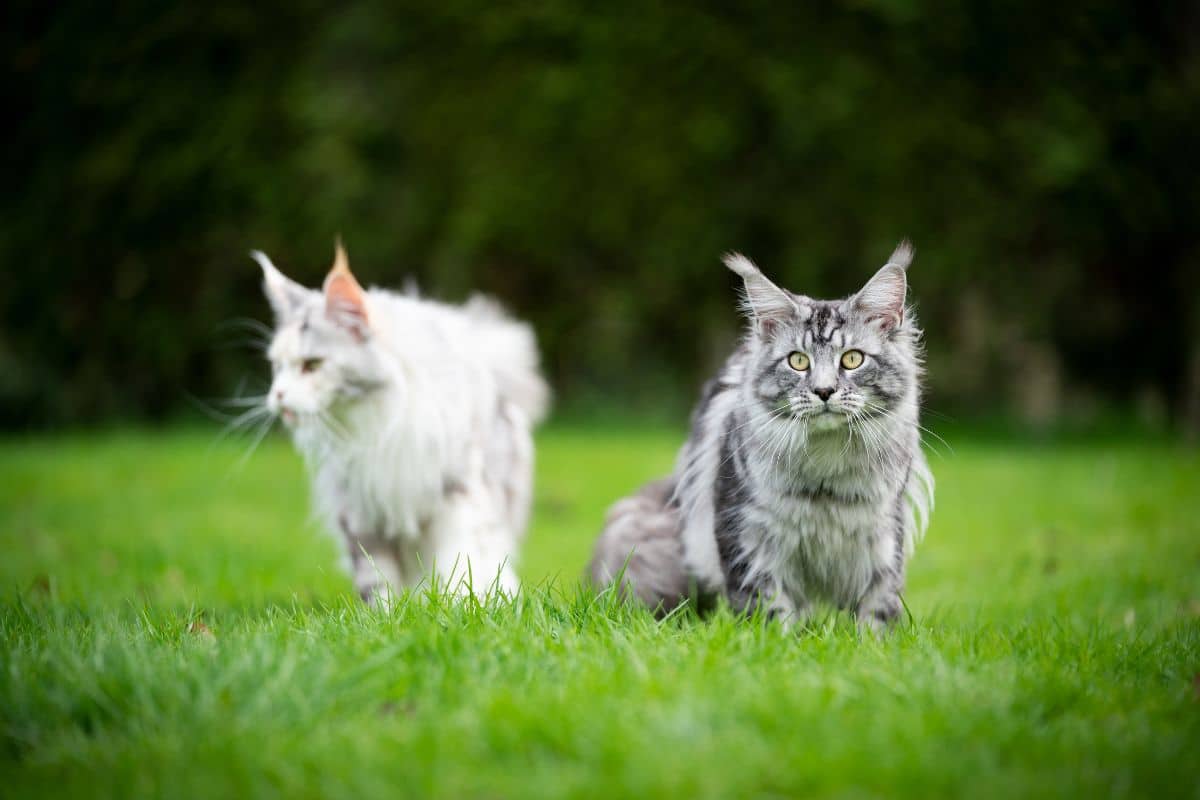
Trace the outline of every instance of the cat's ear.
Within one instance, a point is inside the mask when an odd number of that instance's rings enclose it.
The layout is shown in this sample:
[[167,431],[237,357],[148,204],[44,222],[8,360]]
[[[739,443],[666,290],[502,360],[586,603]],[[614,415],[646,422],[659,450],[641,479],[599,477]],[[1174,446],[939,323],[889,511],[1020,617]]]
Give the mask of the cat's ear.
[[795,317],[800,310],[795,300],[785,291],[781,289],[765,277],[753,262],[739,253],[728,253],[723,260],[724,265],[743,279],[744,285],[743,309],[754,322],[759,332],[764,335],[770,334],[776,325]]
[[324,282],[323,289],[327,316],[336,323],[347,328],[359,339],[365,338],[368,331],[368,320],[365,293],[351,272],[346,252],[339,237],[336,243],[334,263]]
[[906,270],[912,261],[913,249],[910,243],[906,240],[900,243],[887,262],[849,302],[853,310],[886,331],[902,325],[904,317],[906,293],[907,289]]
[[266,254],[254,249],[249,255],[261,266],[264,280],[263,286],[265,294],[278,320],[285,320],[299,307],[304,303],[309,294],[309,290],[285,276],[275,267]]

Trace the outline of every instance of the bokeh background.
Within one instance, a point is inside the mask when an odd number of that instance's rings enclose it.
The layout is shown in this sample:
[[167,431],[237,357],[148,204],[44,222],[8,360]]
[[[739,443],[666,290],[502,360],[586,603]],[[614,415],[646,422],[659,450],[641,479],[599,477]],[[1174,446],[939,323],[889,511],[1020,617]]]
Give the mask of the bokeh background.
[[[462,0],[10,1],[0,9],[3,190],[0,202],[0,789],[3,797],[478,798],[974,797],[1190,797],[1200,783],[1200,245],[1200,2],[845,0],[841,2],[466,2]],[[608,506],[672,466],[698,386],[737,339],[736,278],[719,264],[725,250],[742,250],[783,286],[813,295],[842,296],[860,287],[904,236],[916,243],[911,292],[928,334],[927,449],[939,492],[930,530],[908,569],[904,618],[893,636],[872,642],[828,607],[797,629],[682,609],[664,623],[579,584]],[[323,278],[340,232],[360,280],[456,300],[487,291],[535,325],[558,407],[538,433],[533,519],[517,565],[523,584],[518,602],[452,603],[416,591],[384,613],[365,608],[338,564],[338,544],[311,515],[305,465],[284,437],[229,422],[269,380],[253,321],[270,322],[252,247],[312,287]]]
[[1200,424],[1200,258],[1194,234],[1200,212],[1196,135],[1200,120],[1199,17],[1195,3],[865,1],[832,3],[577,3],[363,2],[15,3],[3,15],[4,192],[0,200],[0,426],[23,428],[179,417],[193,412],[190,400],[228,396],[265,371],[235,320],[268,317],[248,249],[263,248],[292,276],[315,285],[330,262],[333,238],[340,231],[363,282],[398,286],[411,275],[426,292],[451,300],[486,290],[535,325],[561,408],[676,414],[737,335],[732,278],[718,264],[724,250],[744,250],[781,284],[817,296],[852,292],[906,235],[918,248],[910,284],[928,333],[932,407],[956,416],[995,415],[1041,426],[1114,417],[1195,431]]

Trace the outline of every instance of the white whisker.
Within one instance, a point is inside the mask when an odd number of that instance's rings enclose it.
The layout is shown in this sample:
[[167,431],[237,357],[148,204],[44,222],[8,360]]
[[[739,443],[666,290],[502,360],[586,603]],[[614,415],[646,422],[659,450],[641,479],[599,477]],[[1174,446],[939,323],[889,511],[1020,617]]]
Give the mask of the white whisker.
[[243,468],[257,449],[273,425],[274,421],[274,417],[270,417],[261,423],[257,433],[250,445],[235,465],[239,469]]

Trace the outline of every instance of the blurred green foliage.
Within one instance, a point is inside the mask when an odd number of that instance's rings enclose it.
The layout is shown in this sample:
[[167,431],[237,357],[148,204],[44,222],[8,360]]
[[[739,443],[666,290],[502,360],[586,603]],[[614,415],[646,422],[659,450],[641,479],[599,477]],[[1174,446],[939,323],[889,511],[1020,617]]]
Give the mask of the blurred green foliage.
[[742,249],[782,284],[813,295],[849,293],[882,263],[900,236],[911,236],[919,252],[910,280],[928,333],[934,406],[1054,414],[1146,396],[1177,412],[1200,387],[1200,291],[1194,230],[1200,207],[1194,140],[1200,116],[1200,60],[1194,3],[877,1],[829,3],[611,3],[325,2],[172,4],[16,3],[3,27],[6,183],[1,224],[0,425],[11,426],[174,413],[188,396],[229,395],[256,356],[230,348],[232,319],[268,316],[247,249],[262,247],[299,280],[318,282],[340,231],[363,281],[394,286],[413,275],[427,292],[453,300],[483,289],[534,323],[562,401],[661,404],[686,398],[736,334],[732,278],[718,264],[723,250]]

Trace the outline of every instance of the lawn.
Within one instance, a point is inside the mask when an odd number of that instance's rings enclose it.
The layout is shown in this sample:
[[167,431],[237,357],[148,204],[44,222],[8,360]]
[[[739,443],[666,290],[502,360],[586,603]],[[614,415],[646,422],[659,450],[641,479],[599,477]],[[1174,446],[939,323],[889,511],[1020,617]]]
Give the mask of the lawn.
[[696,798],[811,796],[1200,796],[1200,457],[1164,440],[1007,440],[949,431],[930,459],[940,486],[932,527],[912,563],[906,599],[912,618],[886,640],[861,639],[846,618],[827,614],[799,632],[721,612],[705,621],[685,613],[664,622],[578,591],[577,583],[605,508],[615,497],[670,466],[681,431],[643,426],[561,424],[541,433],[536,517],[521,567],[528,589],[519,600],[484,606],[413,597],[384,614],[363,609],[334,565],[334,545],[309,518],[303,469],[285,441],[273,437],[241,464],[242,445],[195,429],[11,438],[0,443],[0,790],[4,797],[577,797]]

